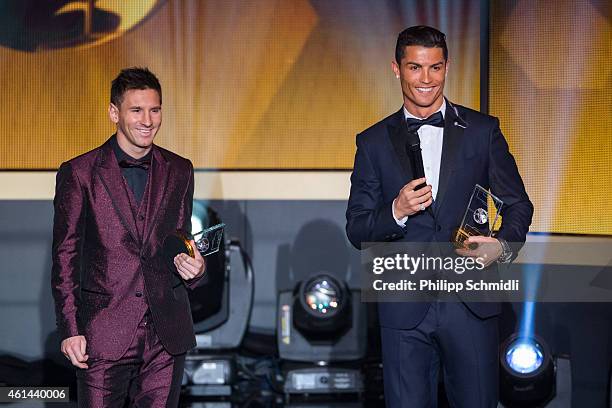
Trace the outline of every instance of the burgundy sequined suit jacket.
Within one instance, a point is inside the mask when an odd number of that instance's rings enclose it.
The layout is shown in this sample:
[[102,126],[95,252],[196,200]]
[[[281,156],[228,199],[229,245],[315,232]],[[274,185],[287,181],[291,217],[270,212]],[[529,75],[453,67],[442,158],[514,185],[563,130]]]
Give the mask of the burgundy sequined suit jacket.
[[[139,213],[135,215],[128,191],[110,142],[106,141],[102,146],[62,164],[57,176],[54,209],[52,288],[56,307],[57,325],[62,339],[82,334],[87,339],[87,352],[91,358],[117,360],[124,354],[133,338],[138,324],[148,308],[151,312],[156,332],[165,349],[172,354],[180,354],[195,346],[195,339],[186,284],[160,256],[161,245],[165,236],[178,228],[190,230],[193,193],[193,168],[190,161],[157,146],[152,147],[152,160],[148,182]],[[198,282],[190,281],[188,286],[193,286]]]

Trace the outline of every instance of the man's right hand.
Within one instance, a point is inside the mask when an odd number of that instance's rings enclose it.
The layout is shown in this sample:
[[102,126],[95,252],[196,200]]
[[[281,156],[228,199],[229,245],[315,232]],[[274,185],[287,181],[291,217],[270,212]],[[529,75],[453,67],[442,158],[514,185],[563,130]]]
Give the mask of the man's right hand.
[[428,185],[415,191],[414,189],[419,185],[426,182],[426,178],[420,178],[411,181],[402,188],[394,201],[394,214],[399,219],[412,215],[423,210],[431,205],[433,201],[432,196],[432,187]]
[[88,359],[88,355],[84,353],[86,353],[86,340],[84,336],[80,335],[64,339],[61,343],[61,351],[71,362],[75,366],[82,369],[86,369],[89,367],[85,363]]

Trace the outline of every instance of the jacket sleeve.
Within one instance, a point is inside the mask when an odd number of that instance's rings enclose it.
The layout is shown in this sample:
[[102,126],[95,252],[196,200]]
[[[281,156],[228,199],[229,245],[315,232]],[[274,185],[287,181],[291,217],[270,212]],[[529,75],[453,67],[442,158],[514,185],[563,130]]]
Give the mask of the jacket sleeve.
[[346,215],[347,221],[346,230],[349,241],[358,249],[362,248],[362,243],[369,242],[379,242],[395,240],[405,235],[405,228],[400,227],[396,222],[392,213],[393,201],[385,202],[383,197],[380,177],[376,170],[362,138],[358,134],[357,139],[357,149],[355,157],[354,167],[351,177],[351,186]]
[[193,203],[194,187],[194,172],[193,165],[189,161],[189,172],[190,172],[188,180],[189,180],[183,195],[179,212],[178,222],[177,228],[191,233],[191,220]]
[[[189,177],[189,181],[183,197],[179,215],[178,228],[193,233],[199,232],[197,231],[191,231],[192,226],[191,224],[194,190],[194,171],[192,163],[189,161],[189,169],[190,173]],[[188,288],[193,289],[198,286],[206,283],[208,280],[207,270],[199,277],[184,282]]]
[[499,126],[499,121],[496,119],[490,135],[489,162],[489,179],[491,192],[504,202],[500,214],[502,218],[502,225],[496,236],[507,241],[512,245],[515,255],[525,241],[527,233],[531,224],[534,208],[527,194],[517,166]]
[[57,326],[62,339],[78,335],[77,321],[76,316],[79,302],[80,273],[82,248],[85,224],[86,204],[85,196],[77,175],[69,163],[64,163],[60,167],[56,177],[56,183],[55,196],[53,201],[54,207],[53,241],[52,248],[52,271],[51,278],[52,292],[55,303]]

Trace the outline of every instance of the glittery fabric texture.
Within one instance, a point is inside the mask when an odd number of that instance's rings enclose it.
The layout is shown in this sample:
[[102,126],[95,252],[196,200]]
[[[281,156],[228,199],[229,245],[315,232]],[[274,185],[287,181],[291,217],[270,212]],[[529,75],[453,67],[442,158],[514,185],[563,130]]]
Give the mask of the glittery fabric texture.
[[190,161],[154,145],[148,184],[142,201],[138,209],[134,210],[109,140],[100,147],[62,164],[57,176],[54,209],[52,289],[56,308],[57,324],[62,338],[83,334],[87,341],[87,352],[91,358],[117,360],[127,351],[135,335],[139,323],[148,309],[162,345],[171,355],[181,354],[196,345],[188,298],[185,284],[161,257],[160,249],[165,235],[177,229],[189,230],[193,195],[193,168]]
[[94,408],[103,407],[120,407],[125,406],[125,402],[129,401],[128,406],[133,407],[154,408],[177,407],[180,393],[180,386],[184,367],[185,355],[173,356],[167,353],[159,341],[154,326],[151,322],[151,316],[147,314],[143,318],[137,328],[136,333],[128,349],[119,361],[114,361],[99,359],[93,359],[88,362],[89,369],[77,369],[78,395],[78,402],[80,407]]

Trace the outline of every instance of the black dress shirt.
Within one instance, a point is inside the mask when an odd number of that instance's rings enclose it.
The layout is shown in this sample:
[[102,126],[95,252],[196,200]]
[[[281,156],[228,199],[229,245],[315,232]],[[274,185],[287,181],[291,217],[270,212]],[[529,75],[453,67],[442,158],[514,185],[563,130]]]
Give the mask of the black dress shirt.
[[[137,202],[138,206],[142,199],[147,183],[149,171],[138,167],[121,167],[121,171]],[[116,135],[114,136],[111,143],[116,157],[119,163],[123,160],[127,159],[140,162],[152,160],[152,150],[140,159],[136,159],[130,156],[121,149],[117,141]]]

